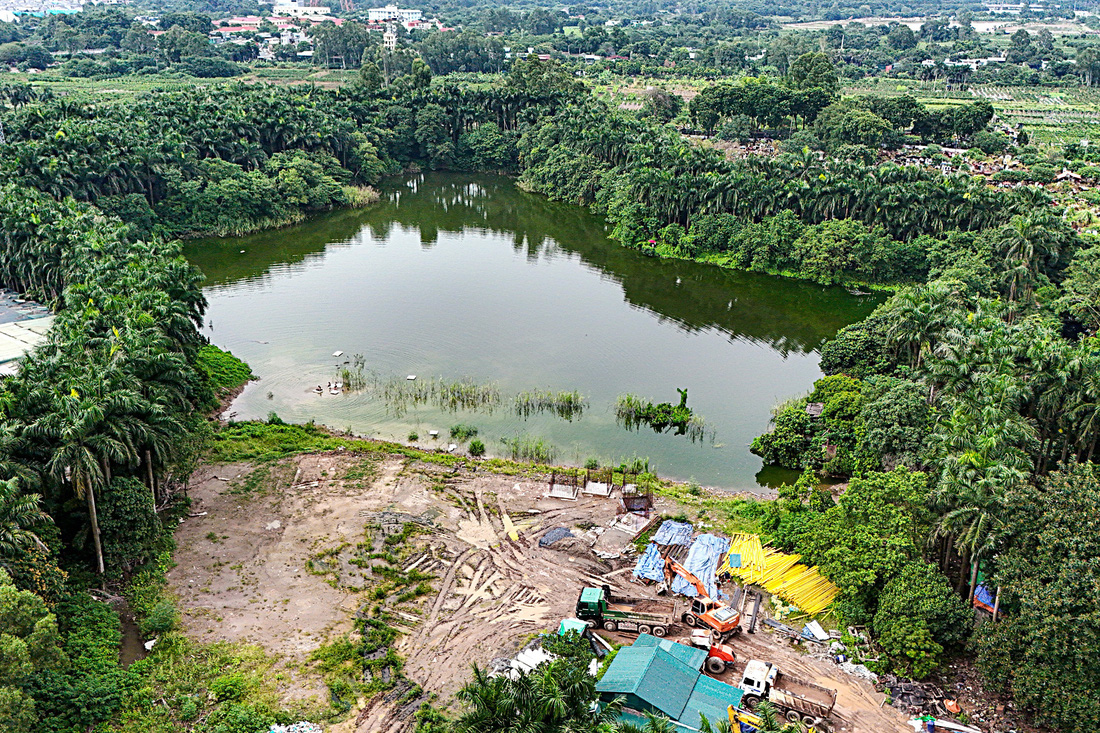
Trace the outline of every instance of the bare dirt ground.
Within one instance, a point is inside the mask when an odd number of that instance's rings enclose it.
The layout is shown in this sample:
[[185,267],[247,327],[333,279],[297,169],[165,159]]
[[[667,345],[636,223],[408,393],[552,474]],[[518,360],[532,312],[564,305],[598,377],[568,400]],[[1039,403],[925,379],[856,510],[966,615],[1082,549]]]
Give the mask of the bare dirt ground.
[[[537,632],[555,629],[560,619],[572,616],[578,592],[584,586],[607,583],[626,596],[656,597],[652,589],[629,582],[632,561],[599,559],[590,547],[606,551],[629,546],[632,534],[607,527],[615,519],[618,500],[583,496],[576,503],[546,498],[544,481],[468,471],[458,473],[394,456],[377,463],[338,453],[299,456],[282,462],[258,481],[249,465],[206,466],[195,474],[190,490],[193,514],[177,529],[177,566],[168,575],[189,633],[202,640],[255,643],[281,658],[287,697],[324,696],[325,688],[304,664],[312,651],[325,641],[353,631],[355,616],[369,601],[371,570],[348,562],[352,549],[412,521],[422,528],[407,547],[404,567],[433,575],[432,592],[393,608],[402,621],[396,649],[405,659],[404,674],[424,689],[411,700],[396,693],[360,702],[347,722],[332,729],[341,733],[404,730],[421,701],[434,692],[437,704],[450,706],[453,694],[469,679],[471,666],[514,653]],[[733,641],[740,662],[754,657],[776,662],[785,672],[838,690],[836,730],[874,733],[909,730],[899,712],[879,706],[883,698],[867,683],[848,676],[831,663],[809,657],[772,634],[759,631]],[[550,548],[540,548],[537,541],[546,530],[560,526],[571,528],[577,539],[565,539]],[[519,540],[509,538],[508,529],[515,528]]]

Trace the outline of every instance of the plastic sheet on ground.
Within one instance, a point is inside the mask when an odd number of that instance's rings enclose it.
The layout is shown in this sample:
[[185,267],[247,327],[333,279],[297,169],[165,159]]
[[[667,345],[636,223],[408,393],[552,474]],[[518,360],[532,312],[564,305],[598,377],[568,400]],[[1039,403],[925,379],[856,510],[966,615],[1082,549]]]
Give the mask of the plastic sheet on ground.
[[634,577],[658,582],[664,580],[664,561],[655,543],[651,542],[639,559],[633,572]]
[[565,538],[574,536],[570,530],[564,527],[555,527],[546,532],[539,541],[539,546],[545,548]]
[[668,545],[675,544],[687,546],[691,544],[691,538],[693,531],[693,526],[689,523],[670,520],[665,520],[658,529],[652,538],[653,542],[660,545]]
[[273,724],[270,729],[270,733],[323,733],[323,728],[319,725],[311,722],[304,721],[285,726],[283,725]]
[[[709,534],[703,534],[695,539],[683,564],[685,568],[701,580],[709,597],[715,598],[717,593],[716,582],[717,570],[720,562],[729,549],[730,539]],[[672,591],[691,597],[699,595],[694,586],[680,576],[673,578]]]

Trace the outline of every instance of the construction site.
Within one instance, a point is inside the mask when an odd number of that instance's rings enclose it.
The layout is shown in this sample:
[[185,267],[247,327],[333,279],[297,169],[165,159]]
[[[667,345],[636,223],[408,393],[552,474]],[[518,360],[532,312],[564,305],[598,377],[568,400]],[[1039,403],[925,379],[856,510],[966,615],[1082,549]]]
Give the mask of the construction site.
[[[837,590],[814,570],[761,544],[754,535],[723,537],[666,517],[683,515],[683,506],[640,491],[626,478],[587,481],[553,476],[513,477],[464,467],[452,468],[401,456],[374,457],[332,452],[300,455],[260,467],[246,463],[200,467],[188,488],[193,507],[177,531],[176,567],[168,574],[188,634],[200,640],[256,644],[277,661],[282,696],[289,700],[327,700],[330,691],[308,661],[316,648],[341,636],[356,637],[356,620],[384,611],[396,633],[392,648],[404,661],[399,674],[383,670],[386,692],[353,700],[347,720],[329,729],[349,733],[411,730],[414,712],[426,701],[454,713],[454,694],[471,679],[473,665],[500,673],[520,668],[539,635],[575,627],[599,646],[620,651],[601,680],[601,694],[636,696],[631,715],[653,710],[680,721],[678,730],[698,730],[700,710],[709,717],[736,708],[748,717],[757,701],[768,698],[788,718],[816,731],[909,731],[915,714],[938,716],[943,700],[918,700],[922,705],[894,706],[874,675],[847,660],[838,630],[790,619],[795,598],[813,615],[827,607]],[[638,694],[653,683],[638,676],[661,663],[683,688],[662,702]]]

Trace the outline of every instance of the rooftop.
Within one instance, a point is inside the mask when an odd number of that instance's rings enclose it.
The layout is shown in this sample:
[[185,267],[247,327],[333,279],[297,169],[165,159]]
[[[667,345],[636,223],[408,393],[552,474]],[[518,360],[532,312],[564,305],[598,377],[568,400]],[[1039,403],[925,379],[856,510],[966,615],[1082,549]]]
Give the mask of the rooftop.
[[0,376],[14,374],[17,362],[25,353],[44,341],[54,319],[49,310],[39,304],[28,301],[7,290],[0,290]]

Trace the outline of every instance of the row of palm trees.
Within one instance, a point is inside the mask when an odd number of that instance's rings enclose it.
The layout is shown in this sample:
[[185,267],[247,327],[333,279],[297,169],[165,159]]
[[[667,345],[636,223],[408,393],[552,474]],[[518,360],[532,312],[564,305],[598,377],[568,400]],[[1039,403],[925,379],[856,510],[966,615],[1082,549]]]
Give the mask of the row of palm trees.
[[[94,216],[87,206],[57,202],[40,193],[7,187],[0,189],[0,224],[10,245],[0,264],[4,284],[50,296],[58,312],[46,342],[24,358],[18,375],[5,381],[0,392],[0,464],[7,476],[17,476],[25,489],[41,493],[55,512],[61,511],[68,496],[85,502],[98,572],[106,571],[96,501],[110,501],[111,480],[121,475],[139,478],[148,486],[150,510],[155,512],[166,475],[190,427],[190,417],[201,387],[192,364],[201,341],[197,330],[205,308],[198,273],[180,257],[178,247],[132,240],[125,226]],[[19,214],[34,210],[33,218],[20,222]],[[54,268],[42,268],[40,261],[60,263]]]
[[[883,229],[899,239],[908,240],[920,234],[940,234],[950,230],[979,231],[1051,203],[1044,191],[1030,187],[1003,191],[990,188],[983,181],[961,174],[945,175],[914,166],[882,165],[870,167],[859,162],[823,159],[809,151],[772,158],[756,157],[730,162],[718,151],[689,144],[674,131],[611,113],[599,101],[581,107],[569,109],[542,123],[544,129],[521,140],[525,177],[556,198],[602,204],[599,190],[622,185],[643,208],[643,214],[662,226],[676,222],[688,227],[694,215],[727,212],[756,221],[789,209],[811,224],[834,218],[854,218]],[[570,175],[579,160],[591,160],[598,169],[584,181]],[[605,211],[614,222],[620,211]]]
[[[964,573],[974,576],[980,562],[992,559],[1013,540],[1012,527],[1006,525],[1007,499],[1021,486],[1070,461],[1091,462],[1100,456],[1100,347],[1094,338],[1071,342],[1061,335],[1061,322],[1019,305],[1024,288],[1006,288],[1008,299],[990,300],[967,295],[958,283],[936,281],[898,295],[890,305],[890,341],[896,358],[927,386],[929,402],[936,405],[939,416],[931,437],[936,481],[932,501],[939,518],[931,540],[941,547],[943,563],[956,556]],[[1018,242],[1038,230],[1025,221],[1013,221],[1005,235],[1006,246],[1019,251],[1019,264],[1011,270],[1025,283],[1032,283],[1045,271],[1039,260],[1049,259],[1053,246],[1047,233],[1035,234],[1040,242]]]
[[15,108],[5,119],[6,144],[0,151],[0,164],[13,177],[60,200],[66,197],[94,203],[103,197],[140,193],[153,207],[168,194],[169,177],[195,178],[197,161],[215,157],[251,170],[260,168],[271,155],[292,150],[330,154],[348,168],[364,138],[390,158],[415,155],[416,146],[401,138],[413,135],[392,124],[403,112],[408,116],[432,103],[443,108],[447,134],[455,143],[462,134],[485,122],[496,124],[503,130],[511,130],[549,116],[577,97],[575,93],[552,89],[538,91],[518,90],[505,85],[473,87],[448,84],[426,89],[408,89],[395,99],[357,89],[331,91],[312,88],[297,90],[241,84],[212,90],[202,88],[150,94],[115,102],[79,103],[64,97]]

